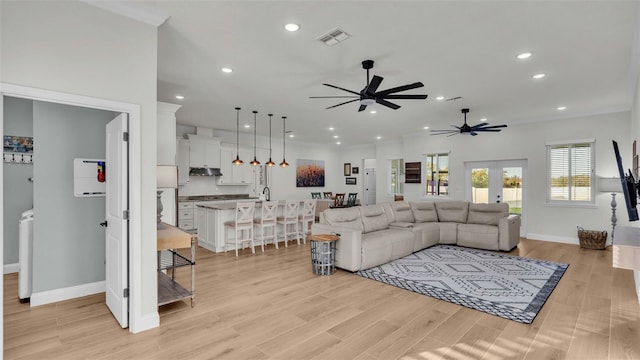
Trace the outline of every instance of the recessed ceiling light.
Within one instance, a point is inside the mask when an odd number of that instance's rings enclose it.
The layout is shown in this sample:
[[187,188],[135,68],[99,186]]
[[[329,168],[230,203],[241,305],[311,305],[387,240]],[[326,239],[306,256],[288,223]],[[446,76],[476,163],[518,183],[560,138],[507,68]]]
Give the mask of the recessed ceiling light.
[[232,73],[233,71],[233,69],[226,67],[222,67],[221,70],[222,72],[227,73]]
[[377,136],[376,139],[379,140],[382,138],[381,136]]
[[245,123],[244,128],[250,128],[251,127],[250,124],[246,124]]
[[487,118],[481,118],[480,121],[483,122],[487,122]]
[[539,73],[532,76],[533,79],[540,79],[545,77],[547,75],[543,73]]
[[378,112],[375,110],[371,110],[370,112],[371,114],[375,114]]
[[334,127],[329,127],[329,130],[332,131],[334,130]]
[[442,99],[443,101],[445,97],[443,96],[438,96],[434,99],[441,101]]
[[335,143],[338,145],[339,145],[342,143],[339,141]]
[[557,110],[561,111],[566,110],[567,107],[565,106],[560,106],[556,108],[558,109]]
[[517,55],[517,59],[522,60],[526,59],[532,56],[532,53],[530,52],[524,52]]
[[184,96],[182,95],[176,95],[175,98],[179,100],[183,100],[184,98]]
[[290,134],[289,135],[290,138],[294,138],[296,136],[292,133]]
[[292,32],[298,31],[300,28],[301,27],[297,24],[293,23],[288,23],[290,24],[286,24],[284,27],[287,31]]
[[334,135],[333,138],[336,139],[339,137],[338,135]]
[[429,130],[429,126],[424,126],[423,129],[427,130],[428,128]]

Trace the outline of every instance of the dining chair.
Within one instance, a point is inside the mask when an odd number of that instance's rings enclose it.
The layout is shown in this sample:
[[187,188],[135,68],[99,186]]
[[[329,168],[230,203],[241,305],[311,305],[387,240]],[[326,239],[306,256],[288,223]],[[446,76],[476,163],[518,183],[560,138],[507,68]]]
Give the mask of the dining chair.
[[335,195],[333,207],[335,208],[344,207],[344,205],[345,193],[336,193]]
[[288,246],[289,237],[294,235],[297,240],[298,245],[300,245],[300,240],[298,222],[298,214],[300,201],[296,200],[294,201],[288,199],[285,203],[283,211],[283,215],[277,217],[277,224],[281,226],[280,234],[283,238],[285,243],[285,247],[289,247]]
[[323,197],[326,199],[332,199],[333,196],[332,192],[323,192]]
[[311,192],[312,198],[313,199],[321,199],[321,193],[319,192]]
[[277,211],[278,204],[274,201],[266,201],[261,203],[260,213],[260,217],[254,219],[254,227],[259,230],[256,234],[256,240],[260,240],[260,243],[263,253],[266,240],[272,240],[277,250],[278,248],[277,233],[276,229]]
[[[251,201],[239,201],[236,203],[235,214],[235,218],[236,219],[224,222],[225,236],[225,242],[227,246],[233,244],[235,245],[236,258],[238,255],[238,247],[242,244],[244,248],[244,243],[250,242],[252,253],[255,253],[254,242],[254,225],[253,227],[255,208],[255,202]],[[229,234],[232,230],[236,236],[232,239],[229,238]]]
[[349,193],[348,196],[347,200],[346,207],[351,207],[356,205],[356,203],[357,193]]
[[303,207],[300,213],[299,218],[300,225],[302,230],[301,233],[304,243],[306,244],[307,237],[309,236],[311,229],[311,224],[315,222],[315,216],[316,200],[312,199],[313,200],[305,200],[303,203]]

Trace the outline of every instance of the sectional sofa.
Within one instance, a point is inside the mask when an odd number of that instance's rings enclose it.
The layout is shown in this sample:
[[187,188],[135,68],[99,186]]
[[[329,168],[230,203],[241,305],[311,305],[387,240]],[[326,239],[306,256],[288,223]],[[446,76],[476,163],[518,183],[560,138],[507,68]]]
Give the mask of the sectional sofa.
[[380,265],[437,244],[452,244],[481,249],[510,251],[519,243],[520,216],[510,215],[508,204],[504,203],[486,204],[475,204],[463,201],[411,202],[397,202],[347,208],[334,208],[323,211],[320,222],[312,225],[312,234],[322,234],[331,233],[340,235],[336,248],[336,266],[349,271],[357,271]]

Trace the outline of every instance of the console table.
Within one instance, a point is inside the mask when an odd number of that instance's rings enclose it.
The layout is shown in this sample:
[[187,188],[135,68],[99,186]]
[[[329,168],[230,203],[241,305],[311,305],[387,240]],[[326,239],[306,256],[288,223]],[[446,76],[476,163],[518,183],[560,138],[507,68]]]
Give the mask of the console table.
[[[195,302],[195,248],[197,236],[184,231],[176,227],[164,223],[162,228],[157,230],[158,282],[158,306],[190,298],[192,308]],[[191,273],[191,284],[189,290],[176,281],[175,277],[177,268],[188,267]],[[190,247],[190,259],[177,251],[180,249],[185,249]]]

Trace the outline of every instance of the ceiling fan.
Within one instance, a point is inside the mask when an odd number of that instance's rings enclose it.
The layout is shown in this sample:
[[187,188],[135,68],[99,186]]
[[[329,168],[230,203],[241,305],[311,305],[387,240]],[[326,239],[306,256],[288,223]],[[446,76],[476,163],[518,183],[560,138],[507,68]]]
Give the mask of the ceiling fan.
[[354,94],[350,96],[313,96],[309,98],[355,98],[352,100],[347,101],[325,108],[329,109],[353,102],[358,101],[360,102],[359,112],[365,110],[367,106],[373,104],[374,102],[395,110],[401,107],[387,100],[412,99],[426,99],[428,95],[411,95],[407,94],[403,95],[397,95],[396,93],[417,88],[424,87],[423,83],[418,82],[380,91],[376,91],[384,78],[374,75],[370,82],[369,75],[369,70],[373,68],[374,60],[363,60],[362,67],[367,71],[367,85],[359,92],[354,91],[333,85],[324,83],[323,85],[345,91]]
[[469,108],[461,109],[461,111],[464,115],[464,124],[461,126],[450,125],[457,130],[450,129],[431,130],[432,135],[437,135],[450,134],[447,136],[452,136],[458,134],[458,133],[463,134],[467,133],[473,136],[478,135],[478,132],[499,132],[502,130],[499,128],[506,128],[508,125],[497,125],[489,126],[489,123],[483,123],[471,126],[468,125],[466,119],[466,115],[469,111]]

